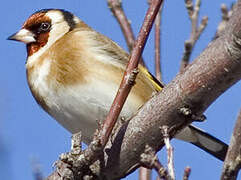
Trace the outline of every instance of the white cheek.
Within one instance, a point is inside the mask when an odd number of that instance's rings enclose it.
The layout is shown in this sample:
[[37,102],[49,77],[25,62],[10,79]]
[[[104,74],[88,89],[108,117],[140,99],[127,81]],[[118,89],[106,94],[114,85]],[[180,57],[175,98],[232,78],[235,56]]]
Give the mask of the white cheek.
[[58,23],[62,21],[63,21],[63,17],[62,13],[58,11],[53,10],[48,12],[47,11],[46,16],[47,16],[52,20],[52,24]]

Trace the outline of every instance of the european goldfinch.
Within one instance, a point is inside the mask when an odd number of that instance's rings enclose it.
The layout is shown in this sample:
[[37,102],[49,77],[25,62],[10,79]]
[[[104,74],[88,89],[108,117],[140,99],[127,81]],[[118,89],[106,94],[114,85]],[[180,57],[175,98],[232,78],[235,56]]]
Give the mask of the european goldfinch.
[[[20,31],[9,37],[9,39],[24,42],[27,47],[27,60],[26,64],[28,84],[34,97],[40,106],[63,126],[72,133],[82,132],[83,140],[87,145],[91,141],[93,133],[97,127],[97,121],[104,119],[111,105],[117,91],[128,60],[128,54],[114,42],[105,36],[95,31],[78,18],[71,13],[61,9],[43,9],[31,15],[23,25]],[[127,119],[133,115],[154,93],[161,90],[163,86],[146,70],[143,66],[139,65],[139,73],[137,77],[136,82],[129,95],[120,115]],[[182,130],[176,137],[194,144],[222,160],[224,160],[228,146],[210,135],[191,125]]]

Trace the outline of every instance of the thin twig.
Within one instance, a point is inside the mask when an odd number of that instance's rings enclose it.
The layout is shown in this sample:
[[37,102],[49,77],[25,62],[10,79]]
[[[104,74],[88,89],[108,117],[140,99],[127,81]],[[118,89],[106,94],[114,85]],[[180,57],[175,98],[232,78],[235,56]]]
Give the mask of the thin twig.
[[173,157],[173,148],[170,143],[170,136],[168,131],[168,127],[167,126],[163,126],[162,128],[161,126],[161,130],[163,135],[164,141],[167,151],[168,167],[168,171],[171,179],[174,180],[175,180],[174,164],[173,159],[174,155]]
[[139,170],[139,180],[150,180],[151,178],[151,170],[144,167],[140,167]]
[[240,110],[233,132],[232,136],[231,137],[229,148],[225,159],[223,168],[222,173],[221,180],[233,180],[237,179],[238,173],[241,167],[241,110]]
[[181,62],[180,72],[183,72],[189,63],[191,54],[194,47],[197,41],[204,30],[206,28],[208,20],[208,17],[206,16],[203,17],[199,26],[198,25],[198,20],[201,2],[201,0],[196,0],[195,7],[193,4],[192,0],[185,0],[186,9],[187,9],[190,21],[191,21],[191,33],[189,39],[185,41],[184,46],[184,51],[183,56]]
[[[131,26],[130,22],[127,18],[123,10],[122,5],[122,1],[120,0],[107,0],[108,2],[108,6],[116,19],[120,26],[126,41],[129,51],[130,53],[132,50],[134,45],[135,39],[135,37],[132,29]],[[141,56],[140,64],[145,65],[143,60]]]
[[136,76],[138,72],[137,69],[139,61],[145,45],[147,38],[149,34],[155,18],[163,1],[164,0],[153,0],[146,14],[144,21],[132,52],[125,72],[119,89],[112,105],[106,119],[105,119],[101,133],[101,140],[103,147],[106,144],[113,128],[117,120],[121,110],[128,95],[134,83]]
[[222,18],[221,22],[219,24],[216,32],[215,35],[214,39],[218,38],[223,32],[232,14],[233,10],[233,5],[230,9],[230,11],[227,6],[228,5],[222,4],[221,6]]
[[155,72],[156,78],[160,81],[162,81],[161,63],[161,16],[162,10],[163,5],[162,5],[159,12],[158,12],[157,16],[155,20]]
[[152,169],[153,167],[156,171],[159,177],[159,178],[164,179],[169,179],[169,176],[167,171],[161,163],[158,158],[155,154],[155,151],[148,145],[146,145],[145,147],[144,154],[143,152],[140,156],[140,161],[142,165],[146,167]]
[[[161,15],[163,7],[163,3],[158,13],[155,20],[155,26],[154,24],[155,31],[154,29],[155,35],[154,39],[155,45],[155,76],[161,83],[162,79],[161,64]],[[152,0],[147,0],[149,5],[150,5],[150,4]]]
[[189,38],[194,40],[196,36],[198,24],[199,11],[200,11],[201,0],[196,0],[195,7],[194,5],[194,10],[191,16],[189,16],[189,17],[191,21],[191,28],[192,26],[191,31],[191,38]]
[[34,178],[34,180],[43,180],[44,178],[43,174],[41,170],[40,165],[36,159],[33,159],[31,165],[32,165],[32,169]]
[[190,167],[186,167],[184,171],[183,180],[188,180],[191,172],[191,168]]
[[195,42],[193,43],[197,43],[196,42],[199,38],[202,33],[206,27],[208,22],[208,17],[207,16],[203,16],[203,17],[200,24],[198,29],[197,30],[196,36],[194,37],[195,39],[194,40]]
[[158,158],[154,161],[154,168],[158,174],[159,178],[166,180],[165,179],[169,180],[169,176],[166,170],[161,163]]

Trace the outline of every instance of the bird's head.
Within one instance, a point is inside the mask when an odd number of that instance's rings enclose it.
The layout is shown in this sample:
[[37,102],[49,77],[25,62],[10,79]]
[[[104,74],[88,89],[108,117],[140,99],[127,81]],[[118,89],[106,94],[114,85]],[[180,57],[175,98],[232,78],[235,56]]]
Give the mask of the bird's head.
[[21,29],[16,33],[12,35],[7,39],[9,40],[13,40],[22,42],[26,44],[27,46],[28,56],[30,56],[44,47],[48,47],[50,46],[56,41],[64,35],[75,28],[76,24],[78,24],[80,20],[70,12],[60,9],[45,9],[38,11],[31,15],[24,23]]

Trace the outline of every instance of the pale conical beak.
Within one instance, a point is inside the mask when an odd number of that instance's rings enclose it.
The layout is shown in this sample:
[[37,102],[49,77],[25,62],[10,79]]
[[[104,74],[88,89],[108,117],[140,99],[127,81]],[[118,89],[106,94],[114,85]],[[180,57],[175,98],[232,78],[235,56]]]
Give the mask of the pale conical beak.
[[34,34],[30,31],[26,29],[21,29],[20,31],[12,35],[7,38],[9,40],[13,40],[22,42],[26,44],[33,43],[31,42],[36,42],[35,37],[34,39]]

